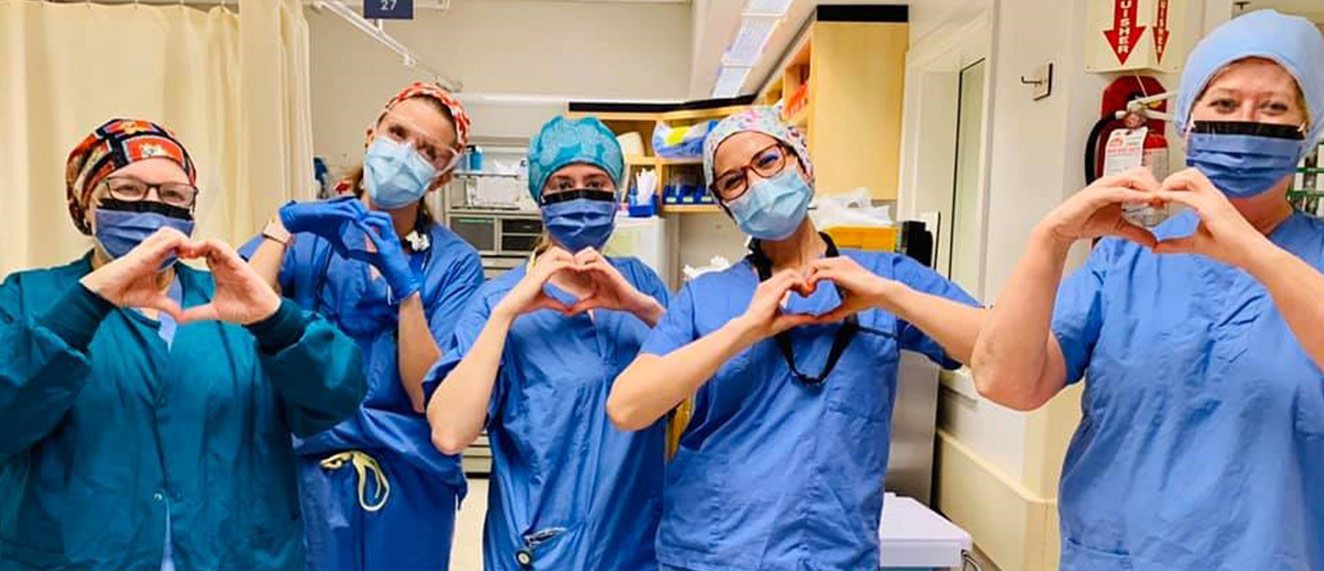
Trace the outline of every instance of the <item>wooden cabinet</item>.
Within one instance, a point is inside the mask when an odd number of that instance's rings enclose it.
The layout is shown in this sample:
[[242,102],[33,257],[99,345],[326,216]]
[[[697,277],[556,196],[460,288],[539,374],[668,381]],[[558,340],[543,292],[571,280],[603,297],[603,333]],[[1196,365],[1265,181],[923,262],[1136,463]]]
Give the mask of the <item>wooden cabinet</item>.
[[762,104],[783,104],[784,119],[797,124],[807,136],[816,171],[816,191],[830,195],[866,186],[875,200],[896,200],[898,188],[905,61],[908,44],[907,12],[904,6],[821,6],[787,54],[756,100]]

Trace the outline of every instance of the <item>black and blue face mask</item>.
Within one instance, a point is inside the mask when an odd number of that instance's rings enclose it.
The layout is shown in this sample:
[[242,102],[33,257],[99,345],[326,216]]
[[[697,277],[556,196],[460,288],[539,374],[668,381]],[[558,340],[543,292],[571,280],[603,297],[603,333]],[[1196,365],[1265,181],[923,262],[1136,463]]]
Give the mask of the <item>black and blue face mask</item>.
[[1305,135],[1301,127],[1290,125],[1237,121],[1195,121],[1191,128],[1187,145],[1187,165],[1199,169],[1214,185],[1231,198],[1250,198],[1266,192],[1295,171],[1305,144]]
[[542,203],[542,215],[545,227],[552,239],[572,253],[591,247],[601,250],[610,237],[614,227],[618,204],[615,194],[611,191],[592,189],[579,189],[566,191],[544,196]]
[[[126,254],[162,227],[171,227],[190,237],[194,229],[194,220],[190,210],[154,201],[124,201],[112,198],[107,198],[100,201],[95,214],[95,237],[112,260]],[[162,267],[167,267],[175,262],[175,257],[171,256]]]

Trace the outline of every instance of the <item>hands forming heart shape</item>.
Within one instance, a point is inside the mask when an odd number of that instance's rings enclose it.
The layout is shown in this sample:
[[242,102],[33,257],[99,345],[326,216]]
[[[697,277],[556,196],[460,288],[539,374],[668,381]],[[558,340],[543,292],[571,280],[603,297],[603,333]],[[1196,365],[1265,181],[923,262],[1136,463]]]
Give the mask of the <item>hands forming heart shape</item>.
[[[890,298],[906,286],[898,282],[884,278],[862,267],[854,259],[844,256],[818,259],[811,263],[807,272],[784,270],[773,275],[758,286],[746,312],[742,317],[759,338],[767,338],[797,326],[838,322],[863,310],[881,307],[886,308]],[[841,303],[830,311],[818,315],[788,312],[784,309],[791,293],[810,298],[823,283],[830,283],[841,291]]]
[[[279,307],[281,298],[247,264],[232,247],[218,240],[192,240],[174,229],[163,228],[149,237],[127,254],[109,262],[82,278],[81,284],[118,307],[158,310],[170,316],[179,324],[210,320],[216,320],[248,325],[270,317]],[[165,282],[162,267],[173,255],[184,260],[205,259],[215,283],[215,290],[210,303],[184,309],[166,294],[169,284]]]
[[[1116,175],[1101,178],[1063,203],[1049,215],[1041,226],[1059,244],[1067,245],[1076,240],[1110,236],[1119,237],[1135,242],[1160,254],[1201,254],[1243,268],[1254,259],[1257,251],[1263,251],[1264,233],[1258,230],[1241,214],[1227,197],[1199,170],[1190,168],[1174,173],[1160,184],[1148,169],[1141,167]],[[1140,203],[1161,207],[1173,202],[1189,207],[1198,215],[1200,222],[1194,234],[1185,237],[1171,238],[1159,241],[1151,231],[1128,222],[1122,216],[1122,205]]]
[[[546,309],[572,316],[594,309],[602,309],[624,311],[638,314],[661,309],[659,304],[651,297],[638,291],[607,259],[594,249],[588,248],[573,255],[559,248],[554,247],[541,254],[523,280],[507,296],[501,303],[516,315]],[[570,278],[588,292],[573,304],[568,305],[548,295],[545,290],[546,284],[557,274],[570,274]]]

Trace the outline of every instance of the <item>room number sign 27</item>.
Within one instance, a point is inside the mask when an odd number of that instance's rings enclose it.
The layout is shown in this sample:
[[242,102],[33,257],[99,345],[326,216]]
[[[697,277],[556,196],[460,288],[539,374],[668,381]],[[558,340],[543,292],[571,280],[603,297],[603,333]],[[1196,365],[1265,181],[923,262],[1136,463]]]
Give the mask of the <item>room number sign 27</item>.
[[368,19],[413,19],[414,13],[414,0],[364,0],[364,17]]

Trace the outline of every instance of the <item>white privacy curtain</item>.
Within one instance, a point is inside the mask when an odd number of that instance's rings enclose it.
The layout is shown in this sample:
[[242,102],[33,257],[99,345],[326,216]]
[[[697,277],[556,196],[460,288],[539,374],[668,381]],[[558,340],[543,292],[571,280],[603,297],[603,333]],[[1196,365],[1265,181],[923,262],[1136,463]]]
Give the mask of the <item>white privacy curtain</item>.
[[312,196],[312,144],[309,93],[307,25],[298,0],[240,0],[238,13],[218,7],[206,11],[180,5],[138,5],[58,4],[28,0],[0,0],[0,165],[0,276],[19,269],[65,263],[84,253],[92,243],[75,229],[67,212],[64,189],[64,166],[69,151],[98,125],[113,117],[149,119],[173,128],[190,152],[198,168],[198,235],[237,243],[255,234],[285,200]]

